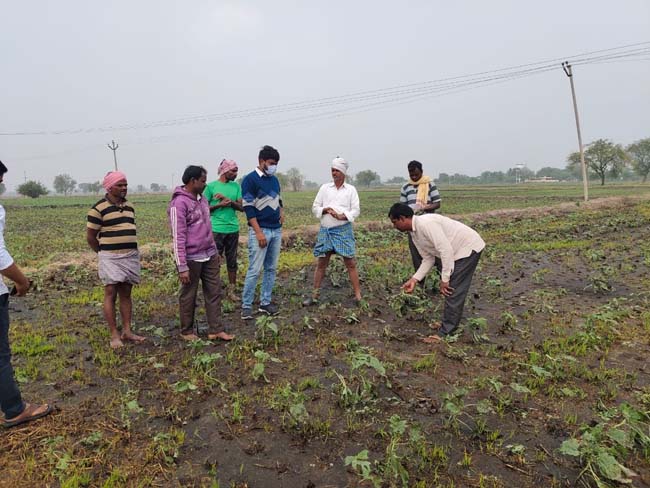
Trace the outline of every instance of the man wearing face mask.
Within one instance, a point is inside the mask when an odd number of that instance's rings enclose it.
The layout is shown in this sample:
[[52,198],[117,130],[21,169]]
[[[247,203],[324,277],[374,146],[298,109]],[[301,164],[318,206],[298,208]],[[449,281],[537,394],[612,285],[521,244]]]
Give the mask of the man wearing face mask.
[[260,274],[263,269],[263,275],[258,312],[276,316],[279,312],[278,306],[272,302],[272,294],[281,244],[281,229],[284,219],[279,181],[275,175],[280,157],[279,152],[271,146],[263,146],[258,155],[258,167],[246,176],[242,182],[243,207],[248,221],[248,243],[249,265],[245,280],[242,296],[242,309],[241,318],[245,320],[253,319],[253,304],[256,286]]
[[238,301],[239,299],[236,294],[237,256],[239,236],[239,222],[235,211],[243,211],[241,186],[235,181],[239,170],[237,164],[234,160],[223,159],[218,168],[218,180],[208,183],[203,194],[209,205],[211,217],[212,230],[218,253],[221,257],[225,257],[228,275],[229,285],[226,295],[231,301]]

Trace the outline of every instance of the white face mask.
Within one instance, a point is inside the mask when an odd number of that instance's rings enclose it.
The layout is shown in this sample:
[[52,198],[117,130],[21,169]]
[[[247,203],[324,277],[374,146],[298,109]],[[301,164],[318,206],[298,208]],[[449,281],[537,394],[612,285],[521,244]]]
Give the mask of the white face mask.
[[267,167],[265,171],[267,175],[271,176],[275,175],[275,174],[277,170],[277,164],[273,165],[270,165]]

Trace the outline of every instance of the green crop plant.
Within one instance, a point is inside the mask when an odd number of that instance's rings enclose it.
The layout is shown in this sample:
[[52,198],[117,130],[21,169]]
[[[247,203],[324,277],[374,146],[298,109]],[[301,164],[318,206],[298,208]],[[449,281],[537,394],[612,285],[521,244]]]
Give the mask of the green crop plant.
[[273,357],[269,354],[264,351],[260,350],[255,350],[253,354],[256,360],[253,367],[251,374],[254,380],[256,381],[262,378],[268,383],[270,382],[265,373],[265,363],[268,361],[279,363],[282,361],[277,358]]

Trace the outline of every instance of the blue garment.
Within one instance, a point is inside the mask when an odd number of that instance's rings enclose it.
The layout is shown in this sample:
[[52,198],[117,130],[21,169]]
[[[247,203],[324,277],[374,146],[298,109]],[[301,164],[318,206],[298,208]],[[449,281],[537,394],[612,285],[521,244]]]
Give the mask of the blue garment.
[[267,246],[260,249],[254,230],[249,227],[248,247],[249,265],[244,284],[242,296],[242,308],[252,308],[255,294],[255,290],[259,276],[263,268],[263,276],[260,297],[260,305],[262,306],[270,304],[272,300],[272,293],[276,275],[277,266],[281,245],[281,228],[261,228],[264,234],[267,242]]
[[0,297],[0,408],[4,413],[7,420],[14,418],[23,412],[25,405],[22,400],[21,393],[15,380],[14,373],[11,363],[11,355],[9,341],[9,320],[8,303],[9,293],[3,293]]
[[356,252],[356,244],[352,224],[349,222],[343,225],[329,228],[321,226],[317,238],[313,253],[315,257],[324,257],[328,252],[333,252],[345,258],[351,258],[355,256]]
[[276,229],[281,227],[280,218],[280,208],[282,204],[280,197],[281,190],[279,180],[274,176],[263,175],[262,177],[257,171],[253,171],[244,177],[241,187],[242,192],[243,207],[248,221],[249,219],[256,218],[260,228]]

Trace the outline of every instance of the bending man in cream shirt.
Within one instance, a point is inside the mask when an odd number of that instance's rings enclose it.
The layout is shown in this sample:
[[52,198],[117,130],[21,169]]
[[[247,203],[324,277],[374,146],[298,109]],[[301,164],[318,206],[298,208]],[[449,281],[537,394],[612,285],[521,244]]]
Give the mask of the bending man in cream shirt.
[[478,233],[461,222],[436,214],[416,216],[408,205],[397,203],[390,208],[389,217],[394,227],[401,232],[408,232],[423,259],[421,264],[413,276],[402,287],[407,293],[411,293],[415,287],[428,273],[434,265],[436,257],[440,258],[442,265],[440,291],[445,298],[442,321],[436,334],[425,338],[425,342],[436,343],[456,329],[461,321],[465,300],[469,290],[474,272],[479,261],[481,253],[485,247],[485,243]]

